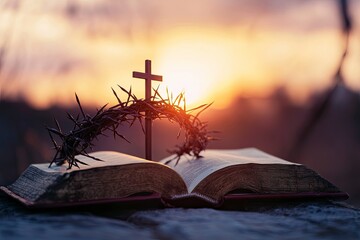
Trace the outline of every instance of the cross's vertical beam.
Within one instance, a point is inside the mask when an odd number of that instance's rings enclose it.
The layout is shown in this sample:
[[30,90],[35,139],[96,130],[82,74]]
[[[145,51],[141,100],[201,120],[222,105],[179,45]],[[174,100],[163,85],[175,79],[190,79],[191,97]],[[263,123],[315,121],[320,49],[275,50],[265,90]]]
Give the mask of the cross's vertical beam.
[[[145,114],[145,158],[148,160],[152,160],[152,120],[150,116],[149,117],[150,113],[147,111]],[[151,99],[151,89],[152,91],[151,82],[151,78],[145,80],[145,99],[150,101]],[[151,61],[149,60],[145,60],[145,73],[147,73],[151,75]]]
[[[152,75],[151,70],[151,60],[146,60],[145,63],[145,73],[137,72],[133,72],[133,77],[136,78],[140,78],[145,79],[145,100],[150,101],[152,97],[151,90],[152,92],[151,82],[152,80],[161,81],[162,81],[162,76],[156,75]],[[149,112],[145,112],[145,158],[149,160],[152,160],[152,120]]]

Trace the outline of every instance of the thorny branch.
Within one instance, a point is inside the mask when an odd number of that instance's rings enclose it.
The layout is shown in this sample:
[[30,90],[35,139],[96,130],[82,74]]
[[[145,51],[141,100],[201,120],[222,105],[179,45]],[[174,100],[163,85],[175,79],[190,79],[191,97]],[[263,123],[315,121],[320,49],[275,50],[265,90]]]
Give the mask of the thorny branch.
[[[165,164],[176,159],[176,165],[182,155],[186,154],[200,159],[200,152],[206,148],[209,141],[212,140],[207,129],[207,124],[203,122],[199,119],[199,114],[209,107],[212,104],[204,104],[194,109],[186,110],[186,101],[183,93],[181,93],[174,99],[167,94],[166,100],[159,94],[158,89],[154,89],[155,93],[151,99],[138,99],[130,90],[128,91],[120,86],[118,87],[127,94],[127,101],[122,102],[113,88],[112,91],[118,102],[117,104],[111,107],[107,107],[107,104],[100,108],[93,117],[85,113],[80,102],[79,97],[75,94],[77,103],[81,114],[75,117],[68,113],[68,117],[74,124],[73,129],[68,133],[63,132],[58,121],[55,118],[56,128],[47,127],[52,142],[56,151],[54,157],[49,166],[53,164],[62,165],[67,162],[69,170],[74,166],[79,168],[79,164],[86,164],[75,157],[78,155],[86,156],[98,161],[102,160],[91,156],[86,152],[94,146],[93,142],[99,135],[103,135],[106,130],[112,132],[114,138],[119,137],[125,141],[130,142],[116,129],[123,124],[128,124],[131,126],[138,120],[143,128],[142,121],[145,117],[145,112],[148,112],[152,120],[165,118],[172,122],[178,122],[180,129],[184,131],[185,140],[183,144],[169,152],[176,156]],[[55,136],[61,141],[58,144],[53,136]],[[199,112],[195,115],[190,114],[196,110]]]

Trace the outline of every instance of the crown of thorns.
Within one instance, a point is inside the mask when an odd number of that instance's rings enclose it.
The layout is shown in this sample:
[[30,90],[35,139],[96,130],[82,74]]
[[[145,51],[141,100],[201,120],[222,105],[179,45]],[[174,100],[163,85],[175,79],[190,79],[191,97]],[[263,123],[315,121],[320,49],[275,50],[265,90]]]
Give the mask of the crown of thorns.
[[[63,132],[58,121],[55,118],[56,128],[47,127],[47,129],[56,152],[49,166],[49,168],[52,164],[61,165],[68,163],[68,170],[75,166],[79,168],[79,164],[86,164],[75,157],[78,155],[83,155],[98,161],[102,160],[89,155],[88,150],[94,146],[93,140],[96,139],[106,131],[111,131],[115,140],[118,137],[128,142],[125,136],[118,132],[118,126],[125,124],[131,126],[138,120],[144,133],[145,131],[142,121],[145,117],[145,113],[152,119],[167,119],[172,122],[178,122],[180,129],[178,138],[183,131],[185,139],[182,145],[177,145],[174,150],[168,151],[176,156],[165,164],[175,160],[177,164],[181,156],[186,154],[200,159],[200,152],[204,150],[207,146],[209,141],[214,139],[208,135],[207,124],[199,119],[200,114],[212,104],[205,104],[189,110],[186,109],[186,100],[183,92],[174,98],[167,93],[166,99],[159,94],[158,89],[154,89],[155,94],[149,99],[138,99],[132,92],[130,87],[129,91],[120,86],[118,87],[126,94],[127,100],[122,102],[113,88],[112,91],[119,103],[111,107],[107,104],[98,109],[94,116],[85,113],[82,107],[78,96],[75,94],[80,113],[75,117],[67,112],[68,117],[74,124],[73,129],[67,133]],[[57,143],[54,136],[61,140]],[[193,115],[194,112],[198,112]]]

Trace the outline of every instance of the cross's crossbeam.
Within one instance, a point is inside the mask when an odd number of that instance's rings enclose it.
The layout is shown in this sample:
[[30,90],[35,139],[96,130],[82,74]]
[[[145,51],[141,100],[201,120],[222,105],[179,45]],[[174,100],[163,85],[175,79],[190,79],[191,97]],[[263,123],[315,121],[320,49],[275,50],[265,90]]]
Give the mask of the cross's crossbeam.
[[[151,60],[146,60],[145,63],[145,73],[139,72],[133,72],[133,76],[134,78],[138,78],[145,79],[145,99],[150,100],[152,96],[151,91],[152,89],[151,84],[151,80],[162,81],[162,76],[158,75],[153,75],[151,72]],[[150,117],[148,112],[146,112],[145,115],[145,158],[152,161],[152,121]]]
[[[133,77],[135,78],[139,78],[147,80],[151,80],[162,81],[162,76],[158,75],[154,75],[150,73],[151,74],[144,72],[146,73],[137,72],[133,72]],[[148,66],[150,66],[150,70],[151,69],[151,65]],[[151,60],[147,60],[145,61],[149,61]],[[151,62],[149,63],[151,64]]]
[[152,91],[151,85],[151,81],[154,80],[158,81],[162,81],[162,76],[157,75],[153,75],[151,72],[151,60],[145,60],[145,73],[139,72],[133,72],[133,76],[134,78],[138,78],[145,79],[145,99],[151,99],[151,89]]

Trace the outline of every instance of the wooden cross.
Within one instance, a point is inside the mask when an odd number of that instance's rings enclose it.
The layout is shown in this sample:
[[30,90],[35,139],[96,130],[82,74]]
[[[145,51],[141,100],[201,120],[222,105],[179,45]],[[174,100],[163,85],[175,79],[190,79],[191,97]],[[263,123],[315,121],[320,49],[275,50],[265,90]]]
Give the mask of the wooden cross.
[[[151,60],[145,60],[145,73],[137,72],[133,71],[133,76],[134,78],[138,78],[145,79],[145,98],[146,100],[150,100],[152,96],[152,92],[151,81],[154,80],[158,81],[162,81],[162,76],[156,75],[152,75],[151,70]],[[150,117],[148,112],[145,112],[145,158],[148,160],[152,160],[152,122],[151,117]]]

